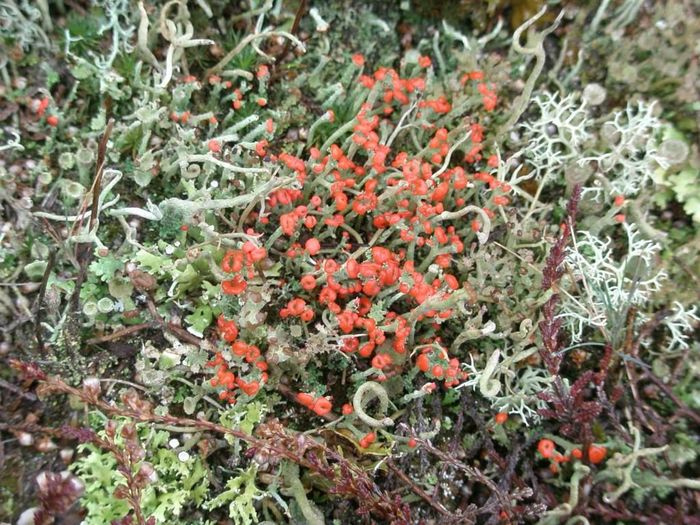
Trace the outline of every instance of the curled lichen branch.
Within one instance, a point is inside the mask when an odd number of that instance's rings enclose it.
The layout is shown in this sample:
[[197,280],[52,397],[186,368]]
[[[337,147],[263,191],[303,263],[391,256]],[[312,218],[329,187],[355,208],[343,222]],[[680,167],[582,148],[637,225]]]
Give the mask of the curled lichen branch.
[[11,131],[11,132],[15,139],[8,141],[8,143],[0,146],[0,151],[11,149],[16,149],[22,151],[26,148],[21,144],[20,139],[20,135],[15,131]]
[[148,47],[148,41],[149,21],[147,12],[142,1],[139,1],[138,6],[140,18],[137,35],[137,48],[148,62],[152,65],[160,72],[162,69],[156,58]]
[[448,169],[451,158],[453,154],[457,149],[462,144],[471,137],[471,131],[469,131],[452,146],[449,150],[440,169],[431,175],[431,179],[436,180]]
[[546,57],[544,46],[545,37],[554,31],[558,26],[564,14],[564,10],[561,11],[553,24],[540,33],[530,33],[528,36],[529,45],[526,47],[521,45],[520,41],[523,33],[535,24],[546,12],[547,7],[545,4],[541,10],[516,29],[513,34],[512,44],[513,50],[517,53],[524,55],[531,55],[535,57],[535,64],[532,71],[525,84],[522,94],[515,99],[511,117],[501,127],[498,132],[498,136],[501,137],[512,128],[526,109],[528,105],[537,80],[539,77],[545,65]]
[[435,223],[447,220],[453,220],[458,219],[471,212],[477,213],[481,218],[483,223],[482,230],[476,233],[477,238],[482,245],[487,242],[490,234],[491,226],[491,221],[487,213],[480,207],[473,205],[468,205],[457,211],[445,211],[441,213],[434,218]]
[[[640,486],[633,481],[632,475],[640,458],[660,454],[668,449],[668,444],[662,447],[648,448],[641,448],[641,434],[638,428],[630,425],[630,431],[634,438],[634,443],[632,452],[626,456],[616,452],[608,461],[606,470],[603,475],[612,475],[619,478],[622,482],[620,486],[614,491],[606,493],[603,498],[606,503],[613,503],[632,488]],[[700,489],[700,484],[698,484],[692,488]],[[665,480],[666,484],[672,483],[672,480]]]
[[395,422],[389,417],[385,417],[380,420],[368,415],[365,410],[365,406],[374,398],[379,399],[379,412],[385,415],[388,409],[389,401],[388,395],[385,389],[381,384],[371,381],[367,381],[360,386],[353,397],[353,407],[357,415],[363,422],[372,427],[381,427],[392,426]]
[[497,369],[500,356],[500,350],[496,350],[489,358],[480,378],[479,383],[479,390],[484,397],[491,398],[497,396],[501,387],[500,382],[492,377]]
[[[287,39],[293,43],[298,48],[305,52],[305,46],[297,37],[290,33],[285,31],[267,30],[258,33],[249,34],[245,37],[215,65],[206,72],[207,77],[219,72],[234,58],[243,51],[246,46],[260,39],[280,36]],[[272,57],[266,56],[269,60],[274,61]]]
[[166,55],[166,62],[165,67],[159,87],[162,88],[166,87],[172,78],[174,61],[180,58],[185,48],[203,45],[213,45],[214,41],[207,39],[193,39],[194,29],[192,23],[188,20],[184,23],[184,28],[167,18],[170,10],[176,5],[187,14],[185,3],[180,0],[172,0],[163,7],[160,15],[159,28],[162,37],[170,43]]
[[192,154],[180,161],[180,165],[184,167],[189,163],[205,162],[209,162],[229,171],[237,173],[256,174],[269,174],[269,170],[265,168],[253,168],[236,166],[216,158],[210,154]]
[[590,468],[582,463],[578,462],[574,464],[574,471],[570,480],[570,490],[569,501],[561,504],[545,514],[539,522],[540,525],[559,524],[563,518],[570,516],[579,503],[579,488],[581,480],[590,473]]

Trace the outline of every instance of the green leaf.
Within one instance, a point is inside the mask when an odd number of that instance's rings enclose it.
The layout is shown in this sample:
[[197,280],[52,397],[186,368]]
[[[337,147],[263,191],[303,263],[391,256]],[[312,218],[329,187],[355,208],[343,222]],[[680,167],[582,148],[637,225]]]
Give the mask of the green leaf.
[[198,399],[197,397],[189,396],[184,399],[183,404],[183,410],[187,415],[191,415],[195,412]]
[[[186,507],[201,506],[208,494],[209,481],[208,470],[197,455],[186,461],[182,461],[178,458],[177,453],[168,446],[171,435],[166,431],[156,431],[145,425],[138,425],[138,430],[140,441],[147,451],[147,461],[152,464],[158,476],[157,483],[147,484],[141,495],[141,505],[144,515],[155,517],[158,523],[167,523],[171,525],[192,525],[205,522],[184,518],[179,518],[180,514],[187,516]],[[83,523],[87,525],[108,525],[127,514],[129,510],[128,503],[113,496],[116,487],[125,483],[125,478],[118,470],[114,455],[90,444],[79,447],[81,452],[78,460],[70,467],[85,483],[85,492],[80,504],[88,511]],[[102,427],[103,421],[93,421],[93,428]],[[123,446],[121,438],[116,437],[117,447]],[[104,438],[104,430],[98,433]]]
[[54,70],[52,69],[47,72],[46,80],[47,88],[50,89],[60,81],[60,77],[59,74]]
[[134,258],[139,265],[152,273],[162,274],[172,269],[172,263],[168,257],[156,255],[150,253],[144,250],[140,250]]
[[255,480],[257,472],[257,467],[253,464],[250,468],[242,472],[240,476],[230,479],[226,484],[227,489],[216,497],[205,504],[206,510],[211,510],[229,504],[229,517],[234,521],[235,525],[251,525],[258,522],[258,517],[253,503],[265,493],[255,486]]
[[101,108],[99,112],[93,118],[90,123],[90,128],[94,131],[99,131],[105,128],[106,122],[106,112],[104,108]]
[[201,369],[209,360],[209,354],[205,350],[199,349],[194,349],[187,353],[187,354],[183,363],[195,373],[198,373]]
[[72,73],[75,78],[79,80],[84,80],[90,77],[94,73],[88,66],[83,64],[80,64],[72,69]]
[[213,317],[212,309],[207,305],[201,305],[196,308],[192,314],[188,315],[185,319],[197,333],[196,335],[202,336],[205,329],[211,324]]
[[184,270],[174,272],[173,275],[174,279],[178,284],[178,294],[181,294],[188,291],[188,290],[195,289],[199,283],[201,278],[199,274],[192,264],[187,264]]
[[122,270],[124,267],[124,261],[110,254],[104,257],[97,258],[90,264],[89,269],[91,273],[97,277],[103,282],[108,282],[115,276],[116,272]]
[[387,312],[383,302],[379,301],[371,306],[370,313],[369,311],[368,317],[379,323],[383,321]]
[[126,277],[114,277],[108,281],[108,288],[109,292],[113,297],[126,303],[129,301],[134,288],[132,282]]
[[671,187],[675,193],[678,200],[684,204],[684,209],[688,214],[692,216],[695,222],[700,222],[700,170],[688,168],[668,178],[671,183]]
[[255,427],[262,419],[267,410],[266,405],[257,401],[246,403],[246,411],[245,416],[241,422],[240,421],[239,429],[248,434],[251,435]]
[[156,522],[162,523],[167,522],[166,518],[173,514],[177,517],[188,499],[188,495],[187,491],[181,490],[161,494],[158,498],[158,504],[155,510],[149,515],[156,518]]

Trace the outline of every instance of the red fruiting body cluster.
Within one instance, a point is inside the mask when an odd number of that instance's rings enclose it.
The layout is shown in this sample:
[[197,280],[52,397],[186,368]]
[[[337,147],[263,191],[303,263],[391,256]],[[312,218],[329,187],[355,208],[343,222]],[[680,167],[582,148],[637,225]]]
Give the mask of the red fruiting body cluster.
[[231,403],[235,402],[235,389],[239,389],[247,395],[251,397],[255,396],[259,390],[261,384],[266,382],[268,378],[268,364],[261,356],[261,351],[257,346],[248,344],[238,339],[239,331],[234,321],[225,319],[222,314],[217,321],[217,326],[222,339],[230,345],[230,352],[232,356],[232,362],[244,362],[251,365],[251,370],[248,374],[249,379],[237,376],[230,370],[230,364],[219,351],[207,365],[216,369],[215,375],[211,380],[211,385],[217,387],[223,387],[219,394],[220,399]]
[[499,412],[494,416],[494,420],[496,424],[505,424],[508,419],[508,414],[504,412]]
[[455,358],[449,359],[446,350],[434,347],[430,347],[423,350],[416,359],[416,367],[430,377],[444,381],[445,386],[449,388],[458,384],[460,380],[464,380],[467,376],[466,372],[460,370],[460,362]]
[[371,364],[375,368],[379,370],[383,370],[391,365],[393,361],[390,354],[376,354],[372,360]]
[[604,446],[590,445],[588,452],[588,456],[591,463],[596,464],[601,463],[605,458],[607,454],[607,450]]
[[[457,260],[476,240],[475,233],[482,231],[484,219],[460,212],[464,207],[477,205],[488,217],[495,217],[495,208],[509,204],[509,185],[495,177],[499,157],[485,154],[485,129],[466,109],[452,116],[453,103],[464,109],[466,100],[491,112],[498,99],[480,71],[470,72],[448,90],[433,98],[424,93],[430,78],[425,69],[433,67],[430,57],[422,56],[413,76],[403,78],[396,70],[383,67],[359,77],[358,91],[365,91],[355,117],[343,128],[348,132],[320,148],[311,143],[306,153],[268,152],[275,124],[269,119],[265,125],[269,138],[255,143],[254,153],[266,162],[277,163],[295,178],[295,186],[278,188],[268,194],[261,213],[250,213],[248,226],[268,225],[274,239],[273,252],[285,258],[286,281],[280,289],[285,302],[278,312],[283,320],[307,322],[318,320],[334,323],[343,340],[341,349],[368,361],[379,381],[411,368],[411,345],[420,344],[426,349],[416,355],[414,365],[425,375],[450,389],[466,378],[456,357],[451,357],[440,344],[439,330],[454,314],[451,298],[462,290],[463,280],[457,272]],[[240,249],[226,251],[220,266],[230,277],[221,282],[224,294],[241,296],[264,270],[259,263],[268,256],[265,249],[248,240]],[[426,137],[422,147],[407,149],[412,143],[398,126],[406,115],[416,119],[415,127]],[[320,415],[330,412],[330,400],[305,394],[298,401]],[[252,99],[268,103],[264,86],[270,71],[261,67],[256,74],[261,88]],[[221,384],[233,384],[223,359],[217,361]],[[235,110],[241,107],[245,97],[241,87],[228,96]],[[354,54],[351,68],[365,68],[365,58]],[[207,144],[215,154],[220,146],[214,139]],[[337,116],[329,109],[324,119],[331,123]],[[292,266],[300,273],[290,279]]]
[[301,392],[296,395],[296,400],[302,405],[308,408],[320,416],[324,416],[330,413],[332,409],[332,404],[329,398],[325,397],[316,397],[309,393],[301,393]]
[[176,122],[178,122],[182,124],[186,124],[189,120],[189,118],[191,115],[189,111],[185,111],[181,113],[173,112],[172,112],[170,116],[171,121],[178,123]]
[[359,443],[362,448],[367,448],[376,441],[376,434],[373,432],[369,432],[359,440]]
[[497,96],[492,86],[489,86],[483,82],[484,78],[483,72],[477,71],[466,73],[460,79],[461,84],[464,85],[470,80],[478,82],[477,87],[478,92],[482,95],[482,102],[486,111],[493,111],[497,104]]
[[246,290],[247,284],[243,276],[238,273],[242,272],[245,268],[247,278],[252,278],[255,274],[254,269],[254,265],[267,258],[267,252],[265,248],[258,246],[251,241],[246,241],[243,245],[241,250],[230,250],[226,252],[222,260],[221,265],[222,270],[227,273],[239,274],[230,279],[222,282],[222,289],[225,294],[234,295],[239,295]]
[[217,320],[217,326],[222,337],[227,343],[233,343],[237,339],[238,335],[238,329],[233,320],[227,320],[221,315]]
[[[584,457],[581,448],[573,448],[569,456],[564,455],[557,452],[554,442],[549,439],[543,438],[538,443],[538,452],[546,459],[550,459],[556,463],[565,463],[573,459],[580,460]],[[607,454],[607,450],[604,446],[596,445],[591,445],[588,450],[588,459],[593,464],[601,463],[605,458]],[[556,466],[554,464],[553,473],[557,471]]]
[[258,142],[257,141],[255,148],[256,154],[261,157],[266,157],[264,156],[268,153],[266,149],[269,144],[270,143],[266,140],[262,140]]
[[[44,117],[49,107],[51,101],[48,97],[44,97],[40,99],[32,99],[30,103],[30,109],[36,113],[38,117]],[[57,127],[60,121],[59,117],[55,114],[51,114],[46,117],[46,124],[52,127]]]
[[234,92],[234,98],[232,102],[232,107],[235,111],[236,110],[240,109],[242,106],[243,95],[240,89],[235,89]]
[[39,117],[43,117],[50,103],[50,102],[49,98],[45,97],[37,101],[35,101],[36,110],[35,110],[37,114]]
[[553,441],[549,439],[541,439],[538,443],[537,449],[540,454],[545,458],[551,458],[555,450],[555,446]]
[[280,317],[284,318],[291,317],[297,317],[306,322],[308,322],[312,320],[314,316],[313,310],[307,306],[305,301],[299,297],[294,299],[290,300],[286,307],[280,311]]

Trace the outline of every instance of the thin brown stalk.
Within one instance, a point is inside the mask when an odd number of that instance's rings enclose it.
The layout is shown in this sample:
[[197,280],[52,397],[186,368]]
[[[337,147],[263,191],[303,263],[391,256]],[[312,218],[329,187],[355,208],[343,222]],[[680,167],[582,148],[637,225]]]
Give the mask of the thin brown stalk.
[[94,337],[86,341],[87,344],[98,344],[113,341],[134,333],[138,332],[146,328],[152,327],[152,323],[140,323],[140,324],[129,326],[115,331],[110,334],[102,335],[104,336]]
[[417,495],[426,502],[440,514],[446,516],[451,516],[451,513],[438,502],[434,501],[430,496],[414,482],[390,460],[386,464],[392,472],[396,475]]

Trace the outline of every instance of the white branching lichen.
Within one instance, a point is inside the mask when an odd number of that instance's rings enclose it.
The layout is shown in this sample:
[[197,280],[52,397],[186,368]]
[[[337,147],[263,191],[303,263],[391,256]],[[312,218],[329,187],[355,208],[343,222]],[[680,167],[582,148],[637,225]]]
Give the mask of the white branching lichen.
[[536,395],[548,389],[552,381],[552,376],[548,375],[545,369],[529,367],[521,369],[518,364],[523,362],[537,350],[533,347],[528,349],[513,352],[511,348],[493,351],[482,370],[475,363],[472,355],[469,362],[462,365],[469,374],[469,379],[459,385],[457,389],[471,387],[473,391],[478,389],[481,395],[490,400],[494,410],[505,412],[519,416],[522,422],[527,426],[541,419],[537,411],[545,407],[545,403]]
[[671,352],[678,350],[685,350],[689,348],[688,336],[700,320],[697,314],[698,307],[695,304],[688,308],[676,300],[673,304],[672,312],[669,316],[665,318],[662,324],[666,327],[670,335],[670,339],[666,351]]
[[562,97],[557,94],[545,92],[535,98],[534,102],[539,111],[539,117],[535,120],[521,124],[524,131],[524,138],[527,142],[526,149],[526,156],[540,178],[559,169],[566,163],[581,156],[583,144],[591,136],[587,129],[590,124],[585,107],[577,103],[573,94]]
[[580,342],[586,327],[598,327],[607,332],[606,327],[610,327],[611,322],[631,305],[639,306],[648,302],[652,294],[660,289],[662,281],[667,277],[664,271],[654,271],[655,263],[654,259],[660,250],[660,245],[652,241],[643,239],[635,225],[623,224],[627,235],[627,253],[620,258],[616,258],[613,249],[612,238],[601,239],[586,231],[579,231],[567,253],[565,261],[578,285],[580,292],[577,297],[568,293],[564,295],[562,318],[566,319],[573,342]]
[[[600,127],[600,136],[605,148],[593,155],[584,157],[579,160],[579,165],[594,162],[610,181],[612,189],[617,195],[634,196],[651,183],[654,171],[659,167],[666,169],[669,165],[669,161],[657,151],[656,133],[661,130],[661,122],[654,115],[654,103],[649,104],[639,101],[636,106],[630,103],[624,111],[616,111],[611,118]],[[598,188],[588,191],[602,191]]]

